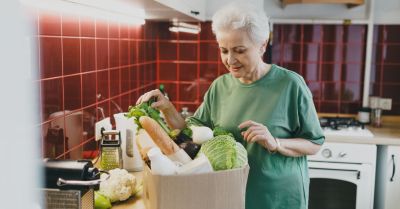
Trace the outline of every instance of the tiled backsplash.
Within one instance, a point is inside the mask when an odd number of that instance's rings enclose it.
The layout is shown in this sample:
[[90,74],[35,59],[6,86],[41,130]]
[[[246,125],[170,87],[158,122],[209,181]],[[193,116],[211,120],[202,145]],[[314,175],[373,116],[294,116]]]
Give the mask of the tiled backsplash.
[[[37,36],[39,48],[40,82],[42,109],[42,143],[44,157],[69,158],[78,158],[90,156],[97,146],[94,140],[94,122],[102,118],[102,111],[106,118],[118,112],[127,110],[129,105],[135,102],[138,96],[144,92],[156,88],[156,40],[146,34],[154,34],[154,24],[149,23],[144,26],[128,26],[116,23],[97,21],[93,19],[65,16],[58,14],[38,14],[38,32]],[[63,139],[60,129],[48,128],[58,126],[63,130],[64,135],[69,138]]]
[[384,111],[384,114],[393,115],[400,115],[400,96],[399,92],[400,86],[400,35],[400,25],[381,25],[379,26],[375,26],[374,35],[374,46],[371,70],[371,76],[370,93],[373,95],[388,98],[392,98],[392,111]]
[[[108,118],[119,111],[118,106],[124,111],[144,92],[164,84],[170,99],[180,111],[182,107],[189,107],[189,111],[195,111],[202,101],[202,97],[212,81],[220,75],[227,72],[221,62],[219,56],[218,46],[212,33],[210,22],[199,23],[203,31],[198,35],[168,32],[169,22],[148,22],[143,26],[128,26],[120,24],[76,17],[72,18],[58,14],[39,14],[37,18],[41,76],[40,80],[42,111],[42,133],[44,157],[71,158],[92,157],[97,146],[94,140],[94,122],[102,118],[100,108]],[[366,38],[366,26],[354,25],[349,26],[335,25],[274,25],[272,48],[272,62],[297,72],[302,75],[313,93],[318,112],[337,113],[355,113],[361,105],[364,73],[364,54]],[[400,32],[400,26],[378,26],[375,31],[374,59],[372,64],[371,91],[375,95],[393,98],[393,110],[391,114],[400,114],[400,99],[395,90],[400,84],[400,78],[397,74],[400,61],[396,59],[400,46],[400,39],[394,35]],[[60,125],[68,139],[57,137],[57,129],[53,129],[50,135],[48,131],[49,127]]]
[[319,112],[336,113],[356,113],[358,108],[360,108],[362,103],[363,78],[364,74],[364,54],[366,38],[366,26],[353,25],[349,26],[337,25],[274,25],[272,61],[277,64],[299,73],[304,77],[313,94],[316,107]]

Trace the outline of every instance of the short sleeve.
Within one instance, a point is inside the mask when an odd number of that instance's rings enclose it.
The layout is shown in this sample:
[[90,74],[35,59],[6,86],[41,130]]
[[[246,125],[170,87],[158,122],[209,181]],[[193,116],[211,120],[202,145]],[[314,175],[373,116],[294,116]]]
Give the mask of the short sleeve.
[[298,103],[298,115],[300,126],[298,130],[297,136],[302,138],[307,139],[316,144],[323,144],[325,140],[325,137],[321,128],[313,101],[311,92],[305,83],[303,79],[299,86]]

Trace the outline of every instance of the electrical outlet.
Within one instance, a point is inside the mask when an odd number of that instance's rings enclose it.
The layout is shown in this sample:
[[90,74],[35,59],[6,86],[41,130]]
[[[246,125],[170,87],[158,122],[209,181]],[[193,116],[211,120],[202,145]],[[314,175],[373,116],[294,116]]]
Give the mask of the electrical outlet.
[[379,103],[379,107],[384,110],[391,110],[392,106],[392,99],[390,98],[380,98]]
[[369,107],[373,109],[379,108],[379,103],[380,97],[372,96],[370,96],[369,99]]
[[112,128],[111,121],[109,117],[108,117],[106,118],[105,118],[97,122],[96,121],[95,128],[95,140],[97,141],[101,140],[102,135],[101,134],[101,129],[104,128],[106,130],[111,130]]

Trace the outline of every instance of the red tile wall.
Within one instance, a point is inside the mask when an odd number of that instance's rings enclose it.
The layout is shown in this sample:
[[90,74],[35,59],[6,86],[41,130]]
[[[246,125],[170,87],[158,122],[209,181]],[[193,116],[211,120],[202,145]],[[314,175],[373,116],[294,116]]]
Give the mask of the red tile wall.
[[172,101],[179,111],[183,107],[188,107],[190,112],[194,112],[201,103],[204,95],[212,81],[220,75],[227,72],[221,62],[219,56],[218,46],[214,36],[211,31],[211,22],[195,23],[200,25],[202,30],[200,34],[174,33],[167,31],[170,23],[166,22],[158,23],[159,32],[157,54],[157,62],[158,66],[157,77],[157,85],[164,84],[171,101]]
[[366,36],[366,26],[360,25],[274,25],[272,62],[297,72],[304,77],[314,97],[314,102],[318,112],[327,113],[356,113],[357,109],[361,107],[362,103],[363,80],[364,74],[364,59]]
[[371,74],[370,94],[376,96],[388,98],[392,98],[392,110],[388,111],[385,110],[384,114],[393,115],[400,115],[400,94],[398,93],[400,88],[400,61],[399,57],[400,49],[400,25],[379,25],[374,28],[374,51],[372,59]]
[[[304,77],[313,94],[316,107],[319,112],[334,113],[356,113],[362,102],[362,94],[364,71],[364,53],[366,37],[366,26],[353,25],[349,26],[337,25],[278,25],[274,26],[272,54],[272,62],[297,72]],[[168,31],[168,23],[159,23],[160,35],[157,54],[159,69],[157,76],[157,84],[165,84],[173,102],[179,110],[185,106],[194,112],[201,102],[204,94],[211,82],[220,75],[227,72],[221,62],[219,56],[218,46],[211,31],[211,22],[201,23],[202,32],[198,35],[190,35],[183,33],[172,33]]]
[[[92,151],[97,149],[97,145],[94,139],[94,122],[102,118],[99,108],[104,110],[105,117],[109,117],[118,112],[116,104],[126,111],[129,105],[133,104],[140,94],[156,87],[156,41],[150,34],[155,34],[154,24],[148,22],[143,26],[130,26],[117,23],[79,17],[73,17],[56,13],[51,14],[39,13],[37,17],[38,34],[36,36],[38,43],[40,74],[39,84],[41,90],[40,96],[42,107],[42,121],[40,125],[42,128],[43,156],[54,158],[80,158],[91,157]],[[56,138],[48,130],[58,124],[63,130],[66,138]]]
[[[41,90],[43,143],[44,157],[70,158],[87,157],[98,147],[94,140],[94,122],[101,118],[99,108],[103,109],[107,118],[119,111],[114,104],[118,104],[125,111],[143,93],[164,84],[170,99],[180,111],[182,107],[187,107],[193,112],[201,104],[204,94],[213,80],[220,75],[228,72],[220,61],[218,46],[212,33],[210,22],[198,23],[202,29],[200,35],[168,32],[169,22],[148,22],[143,26],[128,26],[120,24],[76,17],[74,18],[58,14],[38,14],[38,36],[41,76],[39,82]],[[272,62],[297,72],[304,77],[313,94],[316,107],[319,112],[334,113],[356,113],[362,102],[362,94],[364,70],[364,55],[366,36],[366,27],[357,25],[346,26],[338,25],[274,25],[272,48]],[[400,99],[394,89],[400,85],[396,70],[400,63],[396,58],[396,52],[400,46],[400,39],[394,35],[400,32],[398,26],[377,26],[375,32],[375,43],[371,82],[373,94],[393,98],[393,114],[399,114]],[[75,128],[83,133],[78,143],[72,142],[74,137],[67,126],[61,125],[68,139],[57,140],[48,136],[49,127],[61,122],[68,122],[73,115],[78,115],[78,124]],[[54,116],[54,112],[61,112],[58,116]]]

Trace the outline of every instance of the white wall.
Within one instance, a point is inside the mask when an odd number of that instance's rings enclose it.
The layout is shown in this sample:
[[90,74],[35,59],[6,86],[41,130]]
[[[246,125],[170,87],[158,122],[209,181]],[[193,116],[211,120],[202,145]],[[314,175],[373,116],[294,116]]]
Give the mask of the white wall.
[[[206,0],[206,19],[210,21],[213,15],[218,9],[231,2],[233,2],[230,0]],[[264,3],[264,0],[241,0],[244,2],[250,3],[256,6],[263,7]]]
[[29,38],[33,34],[28,32],[28,26],[33,25],[24,21],[22,12],[18,0],[2,2],[0,8],[0,25],[3,29],[0,40],[0,64],[1,68],[0,73],[0,96],[1,100],[0,117],[0,125],[1,129],[0,142],[0,208],[9,209],[19,209],[38,208],[39,190],[40,185],[39,164],[40,160],[39,149],[40,136],[37,130],[39,102],[37,97],[38,93],[36,88],[33,83],[37,70],[37,64],[30,62],[35,59],[36,54],[31,54],[33,48]]
[[375,15],[374,22],[380,24],[400,24],[400,0],[375,0]]
[[264,8],[267,13],[271,18],[275,18],[310,19],[366,19],[368,16],[368,9],[366,5],[362,5],[355,7],[349,9],[345,4],[290,4],[283,8],[281,4],[280,0],[266,0],[264,3]]
[[[271,18],[311,19],[332,19],[341,20],[345,19],[360,20],[366,20],[368,17],[368,7],[372,0],[365,0],[365,4],[351,8],[347,8],[345,4],[298,4],[288,5],[283,9],[280,0],[266,0],[264,3],[264,9]],[[380,24],[400,24],[400,0],[374,0],[374,22]]]
[[[365,0],[365,4],[351,8],[347,8],[345,4],[296,4],[288,5],[283,9],[280,0],[249,0],[246,2],[251,2],[256,5],[263,6],[268,16],[274,19],[278,18],[280,19],[284,18],[295,19],[330,19],[341,20],[345,19],[360,20],[366,20],[368,17],[368,7],[371,0]],[[374,11],[374,22],[381,24],[400,24],[400,0],[375,0]],[[221,7],[230,2],[230,0],[206,0],[206,19],[210,20],[213,14]]]

